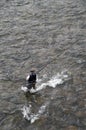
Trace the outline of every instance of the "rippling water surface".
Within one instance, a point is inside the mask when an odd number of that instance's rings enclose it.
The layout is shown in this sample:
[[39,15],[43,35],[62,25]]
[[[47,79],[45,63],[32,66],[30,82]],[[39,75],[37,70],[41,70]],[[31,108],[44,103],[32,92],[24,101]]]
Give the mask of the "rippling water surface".
[[[0,0],[0,130],[63,130],[86,130],[86,1],[84,0]],[[21,89],[25,84],[25,78],[29,72],[31,67],[35,67],[38,73],[38,79],[36,93],[29,94],[25,94]]]

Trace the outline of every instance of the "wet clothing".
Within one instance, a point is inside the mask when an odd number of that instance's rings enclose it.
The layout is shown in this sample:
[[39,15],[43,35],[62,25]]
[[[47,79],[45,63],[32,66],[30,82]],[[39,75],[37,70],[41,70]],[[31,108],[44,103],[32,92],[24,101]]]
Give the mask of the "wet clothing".
[[27,85],[28,89],[34,88],[32,89],[35,89],[36,79],[36,73],[32,72],[34,73],[31,73],[27,80],[28,82],[28,87]]

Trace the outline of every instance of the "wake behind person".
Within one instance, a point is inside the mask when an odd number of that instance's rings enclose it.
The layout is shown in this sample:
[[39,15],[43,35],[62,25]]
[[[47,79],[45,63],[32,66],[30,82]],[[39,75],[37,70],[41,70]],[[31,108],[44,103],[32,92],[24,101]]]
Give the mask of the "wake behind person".
[[27,88],[29,89],[33,89],[31,88],[36,89],[36,74],[35,69],[31,69],[30,73],[31,74],[27,76],[26,80],[28,83]]

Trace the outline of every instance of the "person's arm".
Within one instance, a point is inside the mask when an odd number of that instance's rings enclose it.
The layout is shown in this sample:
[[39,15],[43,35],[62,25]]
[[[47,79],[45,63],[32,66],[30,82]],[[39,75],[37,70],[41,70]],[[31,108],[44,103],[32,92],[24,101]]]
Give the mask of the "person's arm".
[[26,81],[28,81],[30,76],[29,74],[26,78]]

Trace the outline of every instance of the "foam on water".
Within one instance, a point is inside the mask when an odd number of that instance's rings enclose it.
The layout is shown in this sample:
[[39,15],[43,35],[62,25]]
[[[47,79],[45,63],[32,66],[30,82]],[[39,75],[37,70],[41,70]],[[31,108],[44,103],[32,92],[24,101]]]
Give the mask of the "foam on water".
[[24,86],[21,86],[21,90],[25,92],[29,91],[28,90],[28,88]]
[[21,109],[22,111],[23,117],[32,123],[34,123],[37,119],[41,118],[40,117],[45,111],[47,104],[43,105],[42,105],[37,113],[38,114],[33,114],[31,111],[31,105],[28,106],[30,107],[25,106]]
[[[38,86],[36,90],[32,89],[29,91],[33,93],[43,89],[46,87],[51,87],[55,88],[57,85],[62,84],[67,80],[69,79],[69,74],[64,71],[60,72],[62,73],[58,73],[54,76],[48,81],[45,83],[41,83],[42,81],[42,79],[38,79],[38,83],[40,83],[40,85]],[[30,106],[24,106],[22,109],[22,113],[24,118],[28,120],[32,123],[33,123],[38,119],[40,118],[43,113],[44,113],[47,106],[49,102],[47,103],[46,103],[40,107],[38,112],[35,114],[31,112],[31,107],[33,106],[29,105]],[[28,89],[27,88],[22,86],[21,88],[25,93]]]
[[30,120],[31,107],[31,105],[28,106],[30,107],[25,106],[21,109],[22,111],[23,117],[28,120]]
[[[58,73],[54,76],[48,81],[45,83],[43,83],[41,84],[42,79],[38,79],[38,81],[37,87],[35,91],[33,88],[29,91],[32,93],[39,91],[43,89],[47,86],[55,88],[56,86],[64,83],[66,79],[67,81],[69,76],[68,73],[65,71],[60,72],[62,73]],[[22,90],[25,92],[26,92],[28,91],[27,87],[22,86],[21,89]],[[40,85],[38,85],[39,84],[40,82]]]

